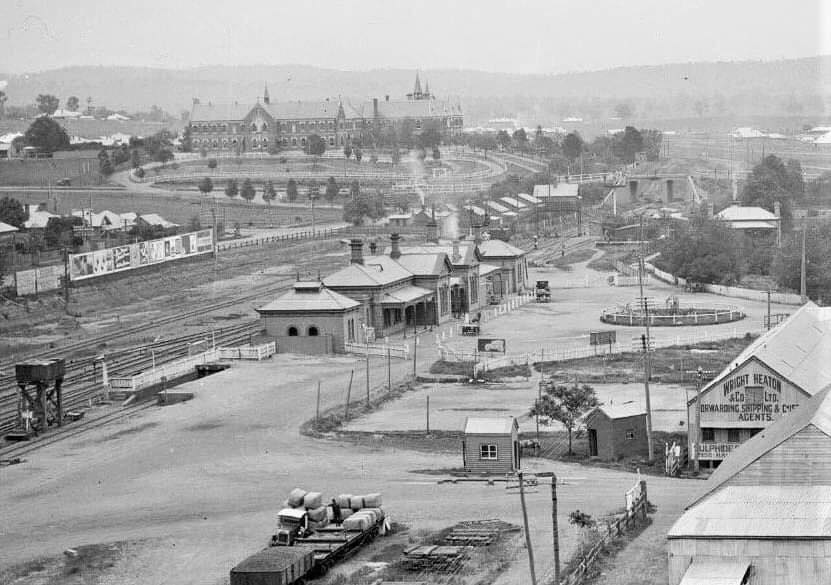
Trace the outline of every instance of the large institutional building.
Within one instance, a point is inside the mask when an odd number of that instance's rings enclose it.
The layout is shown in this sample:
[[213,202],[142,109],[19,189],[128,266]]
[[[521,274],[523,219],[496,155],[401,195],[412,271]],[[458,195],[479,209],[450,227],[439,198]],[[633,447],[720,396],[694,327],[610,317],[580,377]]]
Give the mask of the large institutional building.
[[399,130],[407,120],[414,135],[429,127],[436,127],[446,136],[462,134],[463,116],[460,104],[437,99],[430,93],[428,84],[423,90],[417,74],[414,89],[404,100],[374,99],[356,104],[340,100],[280,102],[272,103],[266,86],[262,99],[253,104],[226,104],[202,103],[195,98],[190,118],[191,141],[193,150],[266,151],[274,144],[283,148],[304,148],[310,136],[316,134],[324,139],[329,148],[344,146],[362,138],[367,133],[391,127]]

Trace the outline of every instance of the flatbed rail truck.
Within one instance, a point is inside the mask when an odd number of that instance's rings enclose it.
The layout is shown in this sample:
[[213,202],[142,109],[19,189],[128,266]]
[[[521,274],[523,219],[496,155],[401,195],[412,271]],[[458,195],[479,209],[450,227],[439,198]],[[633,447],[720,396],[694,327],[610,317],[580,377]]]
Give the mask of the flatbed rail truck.
[[230,585],[303,585],[308,580],[325,575],[335,564],[352,556],[377,536],[384,521],[383,515],[379,515],[375,522],[361,530],[345,529],[342,524],[331,524],[325,527],[310,529],[308,517],[305,510],[288,508],[278,514],[280,524],[277,533],[272,536],[267,548],[247,558],[230,571]]

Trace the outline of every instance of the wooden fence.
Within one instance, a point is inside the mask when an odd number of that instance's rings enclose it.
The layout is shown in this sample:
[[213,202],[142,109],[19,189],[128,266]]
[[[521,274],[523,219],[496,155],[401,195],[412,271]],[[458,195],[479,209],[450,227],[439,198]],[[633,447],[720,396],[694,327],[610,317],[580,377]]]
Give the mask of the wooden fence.
[[382,344],[372,343],[370,344],[345,342],[344,347],[345,353],[352,353],[366,356],[366,354],[386,357],[387,356],[404,359],[408,359],[410,353],[409,344]]
[[223,347],[217,348],[217,358],[222,359],[252,360],[259,361],[269,358],[276,353],[276,342],[267,343],[255,346]]

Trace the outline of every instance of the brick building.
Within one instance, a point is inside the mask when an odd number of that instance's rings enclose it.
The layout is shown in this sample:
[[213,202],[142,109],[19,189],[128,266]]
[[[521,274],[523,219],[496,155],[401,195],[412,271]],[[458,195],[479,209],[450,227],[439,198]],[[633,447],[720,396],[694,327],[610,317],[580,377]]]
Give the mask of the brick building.
[[463,114],[460,104],[437,99],[427,91],[423,91],[417,74],[414,90],[403,100],[390,100],[388,95],[382,100],[375,98],[370,101],[353,103],[349,101],[336,100],[272,102],[266,86],[262,98],[253,103],[215,104],[194,99],[190,119],[191,146],[195,150],[238,152],[266,152],[274,145],[284,148],[301,149],[306,148],[310,136],[315,134],[323,138],[329,148],[341,147],[363,139],[370,133],[381,133],[386,127],[400,130],[405,123],[415,136],[429,127],[435,127],[446,137],[462,134]]

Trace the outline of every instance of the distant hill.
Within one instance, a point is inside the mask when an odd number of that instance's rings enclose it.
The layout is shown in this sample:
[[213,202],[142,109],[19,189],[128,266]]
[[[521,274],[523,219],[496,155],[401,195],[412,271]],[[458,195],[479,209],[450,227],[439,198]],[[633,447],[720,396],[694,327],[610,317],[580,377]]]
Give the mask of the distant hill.
[[[545,75],[521,75],[462,70],[422,70],[422,82],[429,81],[431,91],[440,97],[458,98],[465,108],[467,120],[473,124],[497,116],[515,116],[541,123],[552,123],[567,116],[609,117],[618,103],[629,103],[635,116],[664,117],[746,115],[821,115],[831,111],[831,56],[766,62],[723,62],[624,67],[601,71]],[[95,105],[131,111],[146,111],[153,103],[175,115],[190,108],[193,96],[206,101],[254,101],[268,82],[272,101],[332,98],[365,99],[372,97],[400,99],[412,88],[415,71],[395,69],[363,71],[341,71],[302,65],[250,66],[210,66],[188,69],[167,69],[132,67],[72,67],[0,78],[8,80],[9,105],[31,104],[39,93],[53,93],[62,99],[76,94],[84,106],[87,95],[92,97]]]

